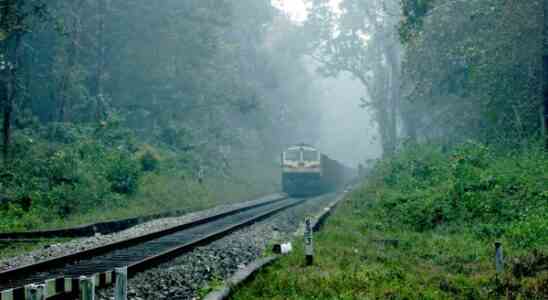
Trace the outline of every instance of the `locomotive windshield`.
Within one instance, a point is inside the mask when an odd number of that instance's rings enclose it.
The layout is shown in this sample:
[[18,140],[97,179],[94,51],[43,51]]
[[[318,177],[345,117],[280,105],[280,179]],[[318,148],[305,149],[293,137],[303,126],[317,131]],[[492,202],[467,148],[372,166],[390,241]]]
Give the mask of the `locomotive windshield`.
[[304,150],[303,153],[303,160],[306,161],[314,161],[318,160],[318,152],[313,150]]
[[285,153],[285,160],[292,161],[299,161],[300,159],[300,151],[298,150],[290,150],[286,152]]

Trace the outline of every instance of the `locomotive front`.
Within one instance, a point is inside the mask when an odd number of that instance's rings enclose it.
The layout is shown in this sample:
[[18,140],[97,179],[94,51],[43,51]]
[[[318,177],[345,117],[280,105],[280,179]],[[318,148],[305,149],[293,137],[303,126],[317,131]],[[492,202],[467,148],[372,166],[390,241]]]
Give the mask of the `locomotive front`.
[[292,196],[304,196],[318,194],[321,192],[321,183],[322,173],[320,152],[315,148],[309,145],[303,144],[290,147],[282,153],[282,188],[284,192]]

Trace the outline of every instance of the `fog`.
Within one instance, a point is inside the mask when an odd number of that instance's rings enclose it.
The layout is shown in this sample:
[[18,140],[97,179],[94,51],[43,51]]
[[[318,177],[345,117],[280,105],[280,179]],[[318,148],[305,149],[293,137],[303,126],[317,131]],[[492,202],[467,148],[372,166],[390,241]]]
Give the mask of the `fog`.
[[318,104],[321,109],[320,136],[317,144],[319,149],[335,159],[339,160],[349,166],[356,167],[358,164],[370,159],[375,159],[381,157],[382,151],[379,141],[378,132],[370,111],[361,107],[361,99],[367,93],[362,85],[348,74],[342,74],[336,78],[324,79],[319,79],[315,84],[322,92],[321,97],[318,98]]
[[0,208],[0,215],[18,224],[19,212],[37,211],[37,220],[47,219],[51,209],[54,216],[80,215],[107,204],[116,207],[157,196],[176,206],[178,195],[223,195],[229,190],[234,198],[280,190],[280,153],[289,146],[303,142],[315,145],[321,152],[349,166],[396,156],[402,151],[419,144],[435,145],[444,151],[467,141],[516,150],[534,142],[544,143],[548,131],[545,60],[546,30],[540,1],[514,1],[511,11],[499,1],[407,0],[151,0],[5,0],[0,8],[0,98],[3,174],[0,178],[0,200],[16,204]]
[[[305,54],[303,58],[312,83],[310,93],[314,95],[314,100],[309,105],[317,106],[318,119],[313,125],[319,127],[315,138],[305,135],[301,136],[302,140],[294,143],[305,142],[310,143],[318,147],[323,152],[334,159],[338,160],[349,166],[355,167],[367,160],[379,158],[382,154],[378,131],[371,110],[362,106],[361,98],[368,98],[367,89],[349,73],[345,72],[333,77],[322,76],[317,70],[322,66],[309,55]],[[273,5],[289,18],[295,25],[300,26],[307,21],[307,10],[310,9],[311,4],[305,1],[297,0],[273,0]],[[333,11],[338,13],[341,0],[331,0],[329,4]]]

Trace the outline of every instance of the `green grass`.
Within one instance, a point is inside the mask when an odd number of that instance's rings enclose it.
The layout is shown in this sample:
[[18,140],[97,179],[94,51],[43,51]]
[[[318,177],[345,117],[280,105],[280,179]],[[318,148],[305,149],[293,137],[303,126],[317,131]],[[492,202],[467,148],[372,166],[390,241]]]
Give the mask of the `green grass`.
[[[338,208],[336,213],[330,218],[323,231],[315,236],[316,253],[314,266],[308,267],[304,266],[302,243],[298,242],[293,253],[261,272],[249,285],[242,288],[232,299],[448,299],[452,298],[473,299],[487,296],[494,288],[492,281],[494,270],[489,259],[490,245],[480,242],[466,234],[454,234],[432,233],[427,235],[404,231],[386,231],[378,228],[383,226],[375,222],[374,216],[366,212],[357,211],[353,205],[353,199],[349,199]],[[387,239],[398,240],[397,245],[392,242],[382,242]]]
[[66,241],[69,239],[44,239],[40,240],[21,242],[10,242],[8,243],[0,242],[0,260],[3,259],[19,255],[24,252],[29,252],[34,250],[39,249],[52,244]]
[[[544,153],[531,149],[521,153],[496,153],[480,145],[466,145],[452,153],[443,153],[435,149],[424,147],[401,153],[398,157],[380,162],[363,185],[350,194],[328,221],[322,232],[315,236],[316,264],[311,267],[305,267],[302,243],[298,240],[294,252],[259,273],[253,281],[239,290],[231,299],[498,299],[548,299],[548,243],[544,234],[546,227],[546,180],[548,159]],[[497,281],[494,260],[494,244],[497,240],[503,242],[506,259],[506,271]]]
[[85,224],[128,218],[176,210],[183,210],[190,212],[201,210],[224,204],[234,203],[252,199],[275,191],[275,188],[252,184],[228,182],[221,179],[210,179],[201,184],[195,181],[184,180],[180,177],[151,173],[142,176],[139,191],[133,196],[113,203],[105,203],[103,207],[94,208],[86,212],[73,214],[65,218],[53,218],[49,220],[38,218],[34,215],[27,215],[2,228],[6,231],[13,230],[44,229],[63,228]]

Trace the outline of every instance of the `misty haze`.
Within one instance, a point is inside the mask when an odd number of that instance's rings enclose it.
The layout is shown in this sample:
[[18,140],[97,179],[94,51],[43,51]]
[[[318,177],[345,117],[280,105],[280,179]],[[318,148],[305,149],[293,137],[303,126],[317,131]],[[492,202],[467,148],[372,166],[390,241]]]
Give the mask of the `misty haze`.
[[548,0],[0,0],[0,161],[0,300],[39,299],[548,299]]

